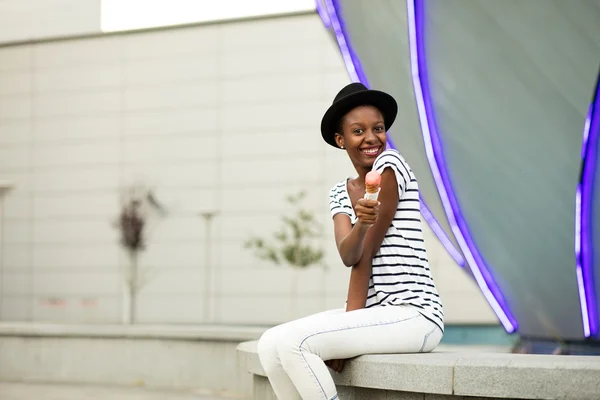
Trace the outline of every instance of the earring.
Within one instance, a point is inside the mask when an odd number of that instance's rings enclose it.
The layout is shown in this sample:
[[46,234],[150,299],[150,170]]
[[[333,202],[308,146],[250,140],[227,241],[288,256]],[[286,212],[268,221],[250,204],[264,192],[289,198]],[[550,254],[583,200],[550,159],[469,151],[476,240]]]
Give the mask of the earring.
[[344,149],[344,146],[341,146],[341,149]]

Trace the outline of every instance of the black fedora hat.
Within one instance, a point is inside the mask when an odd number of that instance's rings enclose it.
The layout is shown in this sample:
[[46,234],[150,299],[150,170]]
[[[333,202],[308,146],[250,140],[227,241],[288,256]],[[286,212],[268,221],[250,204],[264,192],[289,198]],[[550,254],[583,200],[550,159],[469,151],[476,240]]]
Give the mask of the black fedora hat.
[[364,105],[372,105],[379,109],[383,116],[385,125],[387,131],[393,123],[396,117],[398,109],[397,103],[392,96],[384,92],[376,90],[371,90],[361,83],[351,83],[341,89],[334,99],[333,103],[325,113],[321,122],[321,131],[323,139],[333,147],[340,148],[335,141],[335,135],[337,132],[340,119],[353,108]]

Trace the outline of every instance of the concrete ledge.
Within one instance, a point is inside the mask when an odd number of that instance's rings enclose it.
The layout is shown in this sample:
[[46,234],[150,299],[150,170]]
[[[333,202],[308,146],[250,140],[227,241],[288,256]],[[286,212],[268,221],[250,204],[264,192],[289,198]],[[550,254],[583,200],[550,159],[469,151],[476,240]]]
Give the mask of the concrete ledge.
[[218,326],[151,326],[89,325],[2,323],[0,327],[0,381],[141,386],[161,388],[192,389],[199,392],[244,398],[252,394],[252,376],[245,370],[239,370],[236,348],[240,342],[259,338],[265,329],[254,327]]
[[0,323],[0,336],[39,337],[69,337],[92,338],[133,338],[183,340],[244,341],[259,338],[266,328],[222,325],[191,325],[187,326],[159,325],[91,325],[26,323]]
[[[440,350],[427,354],[371,355],[359,357],[349,362],[341,374],[332,373],[341,393],[352,398],[419,399],[476,397],[490,399],[600,399],[600,357],[582,356],[562,356],[452,352]],[[255,399],[267,399],[268,385],[256,351],[256,341],[242,343],[238,346],[239,360],[247,370],[254,375],[254,387]]]
[[454,367],[454,390],[456,394],[472,396],[507,398],[540,399],[600,399],[600,356],[563,356],[541,355],[505,354],[482,354],[458,358]]

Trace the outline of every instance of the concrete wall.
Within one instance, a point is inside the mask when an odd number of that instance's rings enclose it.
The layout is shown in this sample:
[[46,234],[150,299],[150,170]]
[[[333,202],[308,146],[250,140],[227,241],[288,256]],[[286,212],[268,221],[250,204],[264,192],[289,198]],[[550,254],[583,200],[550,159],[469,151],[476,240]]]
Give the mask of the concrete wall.
[[241,341],[259,338],[264,329],[248,327],[222,327],[208,326],[200,327],[114,326],[58,325],[3,323],[0,328],[0,382],[32,382],[135,386],[193,390],[198,393],[221,395],[231,398],[248,398],[252,391],[252,377],[245,369],[238,366],[236,348]]
[[5,0],[0,2],[0,43],[13,42],[41,39],[51,37],[87,34],[100,32],[100,6],[101,0]]
[[[354,172],[344,153],[323,144],[318,131],[320,117],[339,89],[349,81],[340,54],[316,14],[25,45],[0,48],[0,178],[16,185],[5,197],[0,254],[0,319],[105,323],[119,321],[121,312],[121,268],[126,265],[112,221],[117,217],[120,187],[137,182],[153,186],[170,213],[165,219],[152,219],[148,247],[140,263],[152,278],[139,297],[139,321],[145,323],[236,323],[271,324],[344,304],[348,272],[341,264],[335,248],[326,194],[333,184]],[[269,236],[278,228],[287,209],[284,197],[308,189],[305,206],[315,212],[324,227],[327,270],[315,266],[303,272],[261,262],[241,247],[250,234]],[[497,321],[475,286],[450,258],[428,229],[426,235],[432,268],[445,304],[448,322],[493,322]],[[206,227],[198,213],[217,211],[208,240],[210,252],[207,264]],[[293,301],[289,293],[296,281],[299,294]],[[207,276],[211,276],[208,292],[204,289]]]

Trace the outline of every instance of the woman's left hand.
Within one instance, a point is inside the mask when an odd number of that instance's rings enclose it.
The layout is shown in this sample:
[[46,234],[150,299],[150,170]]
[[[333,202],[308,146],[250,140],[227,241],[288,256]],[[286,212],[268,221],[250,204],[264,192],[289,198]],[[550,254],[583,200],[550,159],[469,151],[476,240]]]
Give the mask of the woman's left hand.
[[344,359],[335,359],[331,360],[325,361],[325,364],[330,368],[336,372],[340,373],[343,370],[345,361]]

